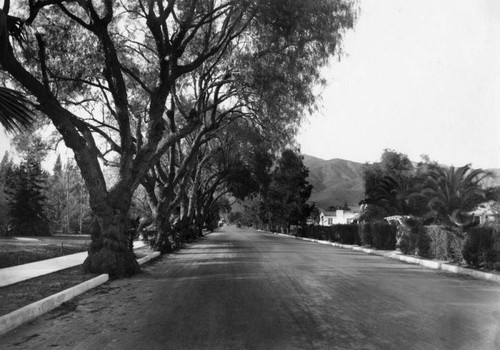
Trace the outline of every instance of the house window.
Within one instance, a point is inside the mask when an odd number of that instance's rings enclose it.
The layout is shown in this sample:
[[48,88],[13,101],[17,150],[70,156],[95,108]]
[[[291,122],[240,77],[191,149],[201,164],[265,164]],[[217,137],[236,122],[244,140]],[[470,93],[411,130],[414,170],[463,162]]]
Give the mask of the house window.
[[332,218],[328,218],[328,225],[332,225],[333,223],[333,219]]

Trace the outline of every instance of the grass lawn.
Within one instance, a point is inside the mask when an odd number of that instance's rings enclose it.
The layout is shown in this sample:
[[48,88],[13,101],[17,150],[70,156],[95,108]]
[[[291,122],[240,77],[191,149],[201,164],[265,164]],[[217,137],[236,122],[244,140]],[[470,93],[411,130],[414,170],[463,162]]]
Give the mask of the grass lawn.
[[57,293],[91,279],[99,274],[84,274],[80,265],[75,267],[63,270],[50,274],[31,279],[0,288],[0,300],[9,301],[0,303],[0,316],[7,314],[29,304]]
[[86,251],[90,242],[89,236],[77,237],[61,237],[53,236],[51,237],[25,237],[18,239],[11,237],[0,237],[0,268],[4,268],[17,265],[48,259],[70,254]]
[[[0,302],[0,316],[7,314],[29,304],[69,288],[96,277],[99,274],[84,273],[81,265],[70,268],[24,281],[0,288],[0,300],[9,302]],[[146,246],[141,248],[134,250],[137,259],[141,258],[153,252]],[[0,239],[0,246],[4,243],[4,239]]]

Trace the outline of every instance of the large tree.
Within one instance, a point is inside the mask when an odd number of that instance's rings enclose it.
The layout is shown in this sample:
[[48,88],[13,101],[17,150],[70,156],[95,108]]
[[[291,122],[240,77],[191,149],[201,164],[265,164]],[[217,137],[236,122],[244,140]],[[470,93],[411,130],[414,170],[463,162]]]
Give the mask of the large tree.
[[[294,131],[304,109],[314,106],[313,84],[319,80],[319,69],[335,51],[344,30],[353,24],[352,3],[346,0],[321,0],[309,2],[294,0],[235,0],[217,1],[171,0],[128,1],[114,2],[110,0],[90,1],[36,0],[19,2],[26,11],[19,11],[18,16],[25,18],[22,22],[10,15],[10,2],[6,0],[0,15],[0,23],[23,23],[35,29],[20,36],[23,44],[14,44],[2,30],[0,63],[6,78],[11,79],[31,96],[37,109],[47,115],[61,135],[67,147],[72,149],[89,193],[90,206],[96,218],[89,255],[84,265],[90,271],[107,272],[116,276],[131,274],[139,270],[134,257],[127,249],[127,213],[131,204],[133,193],[146,173],[174,145],[199,127],[204,113],[195,102],[189,110],[184,110],[176,93],[190,74],[203,67],[220,67],[217,72],[227,70],[232,76],[221,76],[222,81],[230,79],[239,87],[234,97],[246,102],[246,112],[272,115],[285,132]],[[114,184],[106,184],[101,164],[113,163],[120,169]],[[19,34],[19,24],[9,34]],[[216,83],[212,87],[214,93],[220,84]],[[226,55],[236,50],[238,55]]]
[[365,198],[363,203],[368,204],[361,218],[365,220],[382,220],[384,217],[392,215],[403,215],[416,214],[420,209],[419,200],[421,196],[422,185],[419,177],[417,178],[413,164],[406,155],[390,149],[385,149],[381,156],[380,162],[372,164],[366,164],[363,169],[363,176],[365,191]]
[[470,224],[472,219],[467,213],[480,203],[485,201],[487,197],[487,190],[482,184],[485,178],[491,176],[490,173],[481,169],[472,169],[470,165],[466,165],[458,168],[436,166],[430,172],[430,180],[427,186],[426,193],[429,199],[428,206],[434,214],[435,220],[440,223],[457,225],[461,226]]
[[46,194],[46,190],[48,175],[41,167],[41,160],[37,151],[34,147],[29,147],[20,165],[14,169],[12,180],[8,185],[7,191],[9,195],[9,214],[10,218],[9,229],[9,234],[29,236],[32,235],[50,235],[49,224],[46,213],[46,205],[47,199]]
[[305,226],[307,219],[311,213],[312,209],[312,205],[307,204],[313,187],[308,183],[307,178],[309,174],[309,170],[303,163],[303,157],[299,154],[290,149],[283,151],[275,169],[272,174],[272,179],[269,190],[269,194],[266,200],[266,209],[269,213],[273,226],[280,227],[282,231],[288,231],[291,225],[296,225]]

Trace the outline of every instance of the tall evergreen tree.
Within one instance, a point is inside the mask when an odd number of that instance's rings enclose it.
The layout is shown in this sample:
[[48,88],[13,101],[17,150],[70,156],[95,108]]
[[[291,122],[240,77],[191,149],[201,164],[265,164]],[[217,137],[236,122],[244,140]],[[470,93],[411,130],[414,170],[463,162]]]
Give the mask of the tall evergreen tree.
[[312,208],[307,202],[311,194],[312,186],[308,183],[307,179],[309,172],[308,168],[304,166],[302,156],[289,149],[282,152],[281,158],[279,159],[277,167],[273,173],[269,193],[267,204],[267,209],[271,217],[275,224],[281,227],[282,231],[287,231],[290,225],[299,225],[304,226],[311,212]]
[[45,207],[47,200],[45,193],[45,189],[47,181],[47,175],[41,168],[40,160],[32,153],[28,154],[14,173],[16,176],[15,180],[10,185],[12,195],[9,202],[9,214],[11,218],[9,228],[9,233],[13,235],[31,236],[50,235],[48,220],[45,211]]
[[50,223],[50,229],[52,233],[59,232],[63,232],[63,212],[65,205],[65,198],[66,200],[62,165],[61,158],[59,154],[54,164],[53,173],[48,182],[47,195],[48,198],[47,203],[47,217]]
[[11,172],[13,165],[12,159],[9,157],[9,153],[6,151],[0,163],[0,236],[6,234],[7,232],[9,217],[8,198],[6,193],[4,191],[8,180],[8,176]]

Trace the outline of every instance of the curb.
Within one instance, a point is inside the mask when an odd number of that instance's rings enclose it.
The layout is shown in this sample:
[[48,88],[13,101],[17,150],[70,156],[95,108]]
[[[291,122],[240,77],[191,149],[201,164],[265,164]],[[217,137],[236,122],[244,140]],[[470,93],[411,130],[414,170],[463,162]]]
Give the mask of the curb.
[[[103,284],[109,280],[109,274],[102,274],[94,278],[72,287],[50,296],[25,306],[10,313],[0,317],[0,336],[17,327],[25,323],[34,319],[42,314],[52,310],[64,303],[89,290],[97,287]],[[159,256],[160,252],[155,252],[137,260],[137,262],[141,265]]]
[[403,255],[395,252],[384,253],[375,249],[365,248],[359,246],[342,244],[333,242],[294,236],[278,233],[272,233],[272,234],[285,237],[332,246],[376,255],[405,262],[411,264],[420,265],[427,268],[458,274],[465,275],[498,283],[500,283],[500,275],[474,270],[472,270],[438,261],[427,260],[410,256]]
[[63,303],[83,293],[104,283],[109,280],[109,274],[103,274],[70,288],[23,307],[8,314],[0,317],[0,335],[1,335],[39,316],[44,313],[49,311],[59,306]]
[[147,255],[144,257],[137,260],[140,266],[141,265],[151,260],[156,258],[162,254],[159,252],[154,252],[154,253]]

